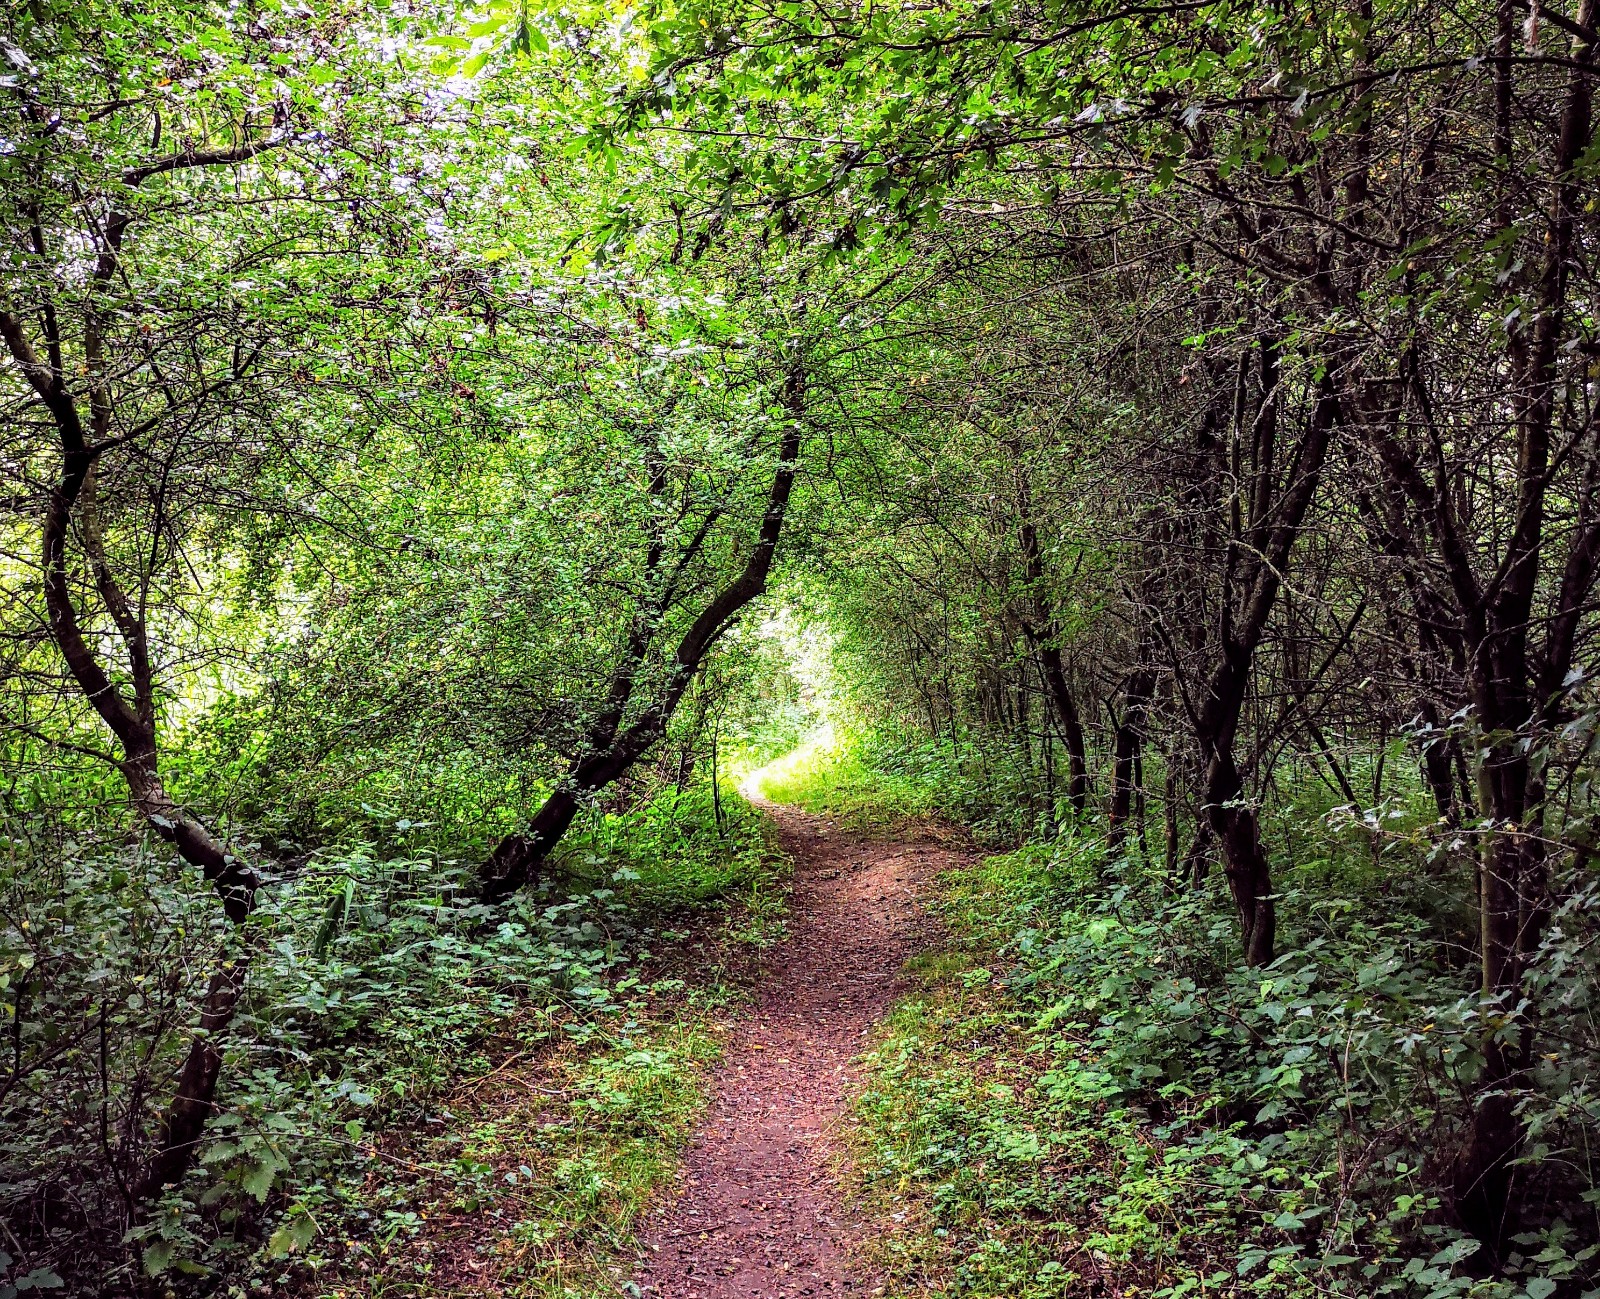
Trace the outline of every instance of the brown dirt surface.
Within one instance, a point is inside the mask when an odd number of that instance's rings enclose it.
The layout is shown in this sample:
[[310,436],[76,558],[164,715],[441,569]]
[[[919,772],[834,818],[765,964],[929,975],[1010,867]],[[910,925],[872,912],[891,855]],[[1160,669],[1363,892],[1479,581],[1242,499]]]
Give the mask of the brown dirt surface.
[[787,939],[769,956],[767,977],[756,989],[753,1007],[733,1027],[700,1130],[685,1155],[676,1197],[644,1225],[636,1286],[649,1299],[785,1299],[882,1293],[858,1255],[866,1230],[843,1201],[837,1180],[841,1159],[835,1136],[853,1089],[853,1062],[899,992],[900,967],[927,942],[930,923],[918,903],[925,884],[961,850],[927,835],[881,840],[842,830],[825,818],[768,804],[796,871]]

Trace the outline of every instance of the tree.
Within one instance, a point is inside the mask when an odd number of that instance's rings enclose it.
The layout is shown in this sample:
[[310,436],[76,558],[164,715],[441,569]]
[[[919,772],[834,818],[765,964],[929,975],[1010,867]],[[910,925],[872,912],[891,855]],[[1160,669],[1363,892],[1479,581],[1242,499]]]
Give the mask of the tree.
[[[527,883],[570,827],[585,798],[613,783],[660,741],[687,689],[720,639],[746,607],[765,592],[792,494],[803,438],[806,373],[802,359],[791,360],[781,390],[781,424],[771,482],[749,556],[733,578],[711,594],[682,635],[650,697],[629,716],[640,677],[668,611],[682,600],[681,579],[730,503],[720,498],[707,503],[698,523],[669,559],[665,511],[655,515],[646,545],[641,597],[631,620],[621,661],[613,671],[603,704],[588,725],[580,753],[523,830],[506,836],[483,868],[483,889],[487,897],[501,897]],[[658,452],[651,452],[646,465],[650,501],[659,506],[667,487],[668,468]]]

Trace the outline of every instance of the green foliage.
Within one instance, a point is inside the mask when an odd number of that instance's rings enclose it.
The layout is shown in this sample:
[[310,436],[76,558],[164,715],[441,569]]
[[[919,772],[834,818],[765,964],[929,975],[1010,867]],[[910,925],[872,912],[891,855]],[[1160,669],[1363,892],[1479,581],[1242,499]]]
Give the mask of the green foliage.
[[[391,1242],[421,1220],[392,1152],[514,1025],[525,1050],[605,1040],[653,984],[650,949],[691,925],[756,950],[782,934],[781,889],[758,822],[719,780],[722,736],[751,745],[794,692],[760,688],[761,637],[723,619],[714,653],[680,674],[678,640],[746,562],[773,484],[775,441],[794,419],[778,395],[810,326],[787,277],[729,255],[598,269],[570,241],[606,201],[592,172],[562,160],[571,95],[560,74],[451,79],[457,40],[496,42],[496,23],[461,39],[449,5],[243,3],[66,4],[37,0],[1,17],[4,265],[7,579],[0,600],[5,835],[0,966],[10,1060],[0,1083],[0,1213],[17,1226],[0,1284],[37,1289],[58,1273],[82,1292],[170,1288],[198,1293],[274,1279],[344,1233]],[[620,663],[630,691],[612,728],[634,726],[669,689],[684,691],[643,763],[586,795],[578,822],[534,889],[497,908],[478,901],[473,878],[500,837],[523,829],[616,699]],[[165,1196],[135,1194],[197,1031],[221,1047],[220,1085],[194,1170]],[[227,929],[216,896],[151,831],[172,833],[179,804],[219,851],[260,875],[248,923]],[[238,1014],[197,1030],[207,982],[218,967],[245,978]],[[506,48],[529,57],[545,44],[544,21],[519,14]],[[634,1190],[660,1174],[678,1129],[663,1118]],[[687,1105],[694,1069],[672,1065],[677,1110]],[[48,613],[44,575],[54,564],[66,593]]]
[[[1371,921],[1370,895],[1336,892],[1343,886],[1381,887],[1357,856],[1332,875],[1314,865],[1286,882],[1286,913],[1305,918],[1276,962],[1262,971],[1238,967],[1232,916],[1211,892],[1171,894],[1137,856],[1108,858],[1097,839],[1068,834],[963,868],[942,881],[940,906],[952,943],[907,967],[921,989],[899,1005],[870,1053],[854,1139],[862,1194],[892,1224],[879,1253],[906,1293],[916,1293],[1068,1296],[1091,1284],[1164,1297],[1194,1294],[1547,1296],[1592,1275],[1595,1250],[1559,1209],[1528,1225],[1496,1281],[1475,1270],[1480,1244],[1441,1223],[1439,1178],[1464,1137],[1463,1114],[1439,1101],[1470,1086],[1481,1068],[1476,997],[1464,996],[1460,968],[1443,962],[1427,889],[1386,883],[1389,920]],[[1556,1150],[1583,1165],[1594,1129],[1583,1062],[1553,1059],[1521,1101],[1541,1137],[1524,1162],[1547,1176]],[[1545,1014],[1561,1019],[1588,1003],[1600,969],[1563,939],[1548,946]],[[1340,858],[1356,854],[1324,830],[1323,851]],[[1577,1191],[1553,1191],[1552,1206],[1571,1201]]]
[[[614,1292],[619,1261],[631,1256],[634,1223],[650,1197],[675,1171],[677,1154],[704,1099],[704,1070],[719,1054],[715,997],[684,1000],[665,979],[587,1041],[567,1043],[532,1071],[507,1068],[466,1086],[454,1126],[428,1138],[423,1151],[426,1180],[410,1201],[417,1207],[397,1232],[358,1231],[348,1242],[325,1238],[314,1244],[317,1294],[435,1294],[434,1273],[463,1264],[516,1295],[561,1297]],[[436,1224],[465,1221],[464,1237]]]
[[1038,774],[1014,744],[975,733],[958,742],[936,739],[910,743],[873,726],[854,730],[842,725],[830,728],[765,774],[760,786],[766,797],[828,815],[855,829],[886,828],[939,815],[969,827],[983,843],[1014,844],[1036,826],[1051,826],[1062,813],[1058,797],[1032,787]]
[[[668,1168],[686,1116],[698,1103],[697,1064],[710,1048],[700,1010],[681,1023],[646,1011],[679,984],[653,977],[653,951],[673,925],[729,908],[732,940],[764,945],[781,926],[781,902],[761,820],[729,792],[720,826],[702,784],[618,814],[597,815],[570,843],[549,880],[502,909],[478,903],[467,886],[472,865],[404,849],[426,826],[367,813],[385,841],[321,848],[286,862],[255,922],[248,999],[225,1048],[225,1077],[196,1171],[122,1241],[104,1238],[96,1246],[113,1264],[123,1243],[150,1276],[276,1277],[286,1264],[326,1257],[345,1236],[405,1239],[421,1206],[414,1170],[392,1142],[427,1123],[463,1079],[481,1071],[489,1044],[511,1033],[520,1052],[579,1051],[578,1107],[618,1114],[637,1090],[641,1128],[614,1150],[622,1119],[583,1123],[560,1138],[561,1159],[610,1161],[618,1188],[569,1221],[573,1234],[619,1244],[643,1194]],[[163,1080],[186,1045],[187,1008],[229,937],[218,928],[208,890],[148,844],[91,839],[41,817],[13,814],[0,884],[7,922],[0,930],[0,971],[21,1075],[6,1090],[6,1200],[18,1214],[65,1192],[114,1195],[118,1160],[164,1100]],[[40,1249],[81,1286],[92,1286],[94,1258],[80,1226]],[[453,1158],[428,1156],[429,1177],[452,1180]],[[680,1034],[657,1060],[650,1042]]]
[[[308,1265],[387,1267],[427,1220],[419,1196],[521,1215],[519,1247],[551,1287],[596,1285],[689,1116],[710,1030],[668,994],[651,953],[690,928],[756,951],[783,934],[780,874],[730,784],[836,720],[842,737],[768,772],[767,791],[858,827],[946,816],[1008,853],[949,894],[963,954],[893,1026],[867,1109],[883,1176],[919,1207],[898,1244],[969,1291],[1052,1294],[1105,1279],[1175,1295],[1233,1290],[1566,1296],[1594,1280],[1592,754],[1583,665],[1595,651],[1596,499],[1592,17],[1501,5],[1246,3],[1119,7],[1005,0],[833,8],[679,0],[620,5],[370,0],[18,0],[0,14],[0,464],[0,830],[0,998],[11,1059],[0,1092],[0,1292],[309,1286]],[[1171,895],[1201,803],[1259,816],[1277,871],[1286,956],[1242,973],[1221,888]],[[569,1071],[572,1114],[396,1161],[507,1038]],[[1477,1254],[1442,1225],[1474,1108],[1505,1095],[1514,1115],[1484,1125],[1528,1192],[1518,1237]],[[472,873],[619,734],[645,738],[583,793],[577,824],[530,892],[499,908],[474,898]],[[149,1204],[136,1191],[190,1041],[216,1040],[224,1079],[195,1170]],[[1115,750],[1138,846],[1114,853],[1087,834],[1101,809],[1067,794],[1057,729],[1100,788]],[[827,632],[825,683],[788,627],[758,624],[752,552]],[[189,858],[261,875],[239,928],[161,839],[184,830]],[[249,975],[241,1010],[196,1024],[215,970]],[[1160,778],[1168,835],[1158,875],[1144,825]],[[1438,759],[1429,789],[1392,770],[1414,751]],[[1479,926],[1471,880],[1514,894]],[[685,997],[717,998],[721,966],[699,972]]]

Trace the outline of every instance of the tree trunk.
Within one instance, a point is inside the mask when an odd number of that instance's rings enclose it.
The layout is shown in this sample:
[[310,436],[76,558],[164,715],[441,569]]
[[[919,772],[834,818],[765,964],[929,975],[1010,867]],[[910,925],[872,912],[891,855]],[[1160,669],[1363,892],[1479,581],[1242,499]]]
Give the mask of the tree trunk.
[[1230,753],[1219,750],[1208,764],[1206,783],[1207,820],[1213,835],[1221,847],[1228,883],[1240,921],[1246,965],[1259,966],[1270,963],[1275,953],[1275,904],[1269,863],[1260,837],[1259,822],[1255,808],[1242,803],[1243,785]]
[[1461,819],[1460,807],[1455,796],[1451,757],[1451,745],[1453,738],[1441,736],[1439,711],[1431,698],[1424,697],[1417,700],[1418,716],[1430,732],[1420,745],[1422,774],[1432,796],[1441,821],[1451,828],[1459,826]]
[[[90,424],[88,430],[59,364],[42,364],[16,317],[0,310],[0,337],[53,419],[62,449],[61,474],[50,490],[42,534],[43,593],[51,636],[77,686],[115,738],[122,755],[115,761],[128,786],[130,803],[152,829],[212,884],[232,925],[242,927],[253,913],[259,880],[253,869],[229,852],[196,817],[169,797],[160,778],[155,683],[143,607],[132,604],[121,589],[103,551],[94,480],[99,459],[109,446],[110,400],[103,385],[104,353],[93,312],[85,346],[90,363]],[[168,1182],[180,1179],[193,1164],[203,1126],[212,1112],[221,1063],[221,1043],[234,1016],[244,984],[246,964],[226,962],[212,975],[201,1009],[201,1018],[146,1171],[136,1180],[135,1202],[147,1199]],[[132,699],[114,682],[82,630],[72,593],[66,550],[76,517],[95,588],[113,621],[126,654]],[[103,256],[96,274],[115,268],[115,248],[109,258]],[[51,357],[59,355],[59,338],[46,338]]]
[[1164,869],[1170,887],[1176,888],[1181,882],[1178,875],[1179,857],[1179,827],[1176,804],[1177,784],[1172,759],[1169,754],[1165,766],[1163,791]]
[[1141,666],[1129,675],[1123,693],[1122,714],[1116,721],[1114,737],[1111,802],[1108,821],[1108,845],[1115,851],[1125,840],[1136,788],[1135,775],[1139,762],[1143,740],[1146,708],[1153,685],[1153,673]]
[[1075,813],[1081,817],[1087,813],[1090,794],[1084,730],[1067,675],[1060,643],[1060,632],[1045,585],[1044,553],[1032,514],[1030,485],[1022,469],[1020,443],[1011,446],[1015,469],[1019,543],[1022,552],[1028,601],[1032,607],[1033,619],[1022,618],[1023,635],[1038,651],[1040,667],[1046,690],[1059,724],[1068,759],[1068,796]]
[[[1087,767],[1085,734],[1067,677],[1060,647],[1047,641],[1040,646],[1040,661],[1049,694],[1057,716],[1068,758],[1068,797],[1075,812],[1081,816],[1087,813],[1090,791]],[[1054,634],[1053,623],[1045,627],[1046,634]]]
[[[778,460],[754,549],[742,572],[710,601],[679,642],[665,686],[628,727],[620,728],[624,709],[613,707],[622,692],[614,680],[607,711],[601,715],[605,726],[592,732],[591,738],[604,740],[574,763],[524,830],[505,836],[480,871],[480,891],[487,900],[500,900],[532,881],[571,825],[586,796],[606,787],[632,767],[664,734],[686,689],[708,654],[744,608],[764,593],[791,496],[801,444],[805,386],[805,374],[797,363],[788,373],[783,400],[789,417],[780,441]],[[632,668],[623,669],[629,673],[628,691],[631,698]]]
[[221,1073],[223,1041],[234,1017],[245,986],[247,961],[224,960],[211,976],[202,1006],[199,1027],[179,1076],[177,1088],[157,1138],[155,1151],[132,1195],[137,1203],[156,1197],[164,1187],[181,1180],[194,1163],[205,1126],[215,1111],[214,1097]]
[[[1320,480],[1331,436],[1341,413],[1330,373],[1325,370],[1318,383],[1316,400],[1284,489],[1276,500],[1259,482],[1247,529],[1235,515],[1233,548],[1240,554],[1242,602],[1235,613],[1232,593],[1224,590],[1220,658],[1212,672],[1193,724],[1205,765],[1205,819],[1220,848],[1239,919],[1246,963],[1254,967],[1272,961],[1275,950],[1275,908],[1272,882],[1255,809],[1243,802],[1244,786],[1233,751],[1247,693],[1254,654],[1266,630],[1291,555]],[[1277,405],[1272,395],[1262,408]]]

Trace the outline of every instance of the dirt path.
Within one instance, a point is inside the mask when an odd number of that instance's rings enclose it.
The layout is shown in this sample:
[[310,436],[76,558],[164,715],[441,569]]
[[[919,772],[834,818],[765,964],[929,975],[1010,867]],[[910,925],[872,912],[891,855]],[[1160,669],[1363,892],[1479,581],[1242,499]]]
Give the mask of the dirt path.
[[926,880],[946,863],[953,850],[932,840],[877,842],[839,831],[826,820],[787,808],[768,806],[796,866],[788,940],[772,956],[754,1010],[738,1024],[715,1080],[715,1097],[686,1156],[678,1196],[641,1233],[645,1251],[634,1281],[652,1299],[798,1299],[803,1296],[871,1294],[876,1284],[851,1261],[861,1232],[841,1205],[831,1171],[830,1130],[849,1100],[852,1061],[862,1048],[864,1036],[895,999],[900,965],[919,948],[926,924],[916,900]]

